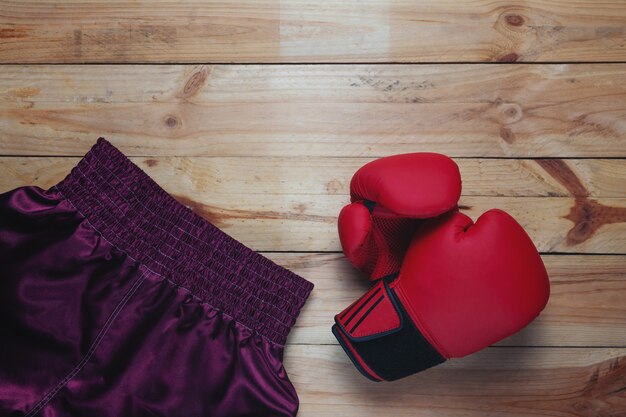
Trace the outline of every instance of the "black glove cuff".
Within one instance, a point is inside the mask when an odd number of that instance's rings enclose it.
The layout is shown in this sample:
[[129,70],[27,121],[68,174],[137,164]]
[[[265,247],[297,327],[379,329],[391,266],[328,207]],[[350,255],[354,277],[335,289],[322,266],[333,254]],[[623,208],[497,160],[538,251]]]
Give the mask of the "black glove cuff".
[[[383,281],[367,293],[350,307],[335,318],[336,323],[332,328],[333,333],[346,353],[360,372],[371,380],[378,381],[382,380],[393,381],[421,371],[446,361],[426,339],[412,321],[404,308],[399,302],[393,290]],[[347,320],[342,320],[342,316],[357,316],[361,322],[367,322],[367,316],[371,316],[370,321],[377,314],[376,307],[385,304],[381,296],[388,299],[397,313],[399,320],[399,325],[394,325],[391,329],[362,336],[356,336],[354,327],[344,325]]]

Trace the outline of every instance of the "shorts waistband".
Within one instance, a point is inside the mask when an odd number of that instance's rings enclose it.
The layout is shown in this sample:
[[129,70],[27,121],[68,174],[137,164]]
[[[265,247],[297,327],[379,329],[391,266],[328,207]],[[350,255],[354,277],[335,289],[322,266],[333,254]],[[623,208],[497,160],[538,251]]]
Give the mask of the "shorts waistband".
[[275,343],[283,345],[290,330],[313,287],[312,283],[257,253],[228,235],[176,200],[122,153],[104,138],[99,138],[97,142],[65,179],[54,187],[77,208],[107,240],[154,271],[191,291],[194,295]]

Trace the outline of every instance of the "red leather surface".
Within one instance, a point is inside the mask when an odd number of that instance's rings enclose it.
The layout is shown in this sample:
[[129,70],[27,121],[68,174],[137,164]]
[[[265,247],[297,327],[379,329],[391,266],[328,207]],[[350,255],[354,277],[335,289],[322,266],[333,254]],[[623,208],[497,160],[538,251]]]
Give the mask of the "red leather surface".
[[483,214],[474,224],[468,216],[456,211],[425,222],[416,234],[406,254],[399,278],[391,284],[409,314],[423,333],[445,358],[465,356],[492,344],[518,331],[532,321],[543,309],[549,297],[549,282],[545,268],[535,246],[520,225],[507,213],[494,209]]
[[[461,180],[457,165],[449,158],[443,155],[434,153],[413,153],[386,157],[370,162],[357,171],[351,180],[351,199],[353,203],[345,207],[340,213],[338,223],[340,239],[344,252],[353,265],[374,280],[399,271],[401,263],[410,240],[421,219],[441,214],[455,207],[461,192]],[[363,200],[370,200],[376,204],[372,214],[363,204]]]
[[426,218],[438,215],[453,208],[456,204],[461,192],[461,180],[458,166],[447,156],[435,153],[411,153],[386,157],[371,162],[365,165],[356,172],[351,181],[351,201],[368,200],[373,201],[402,217],[417,218]]
[[353,265],[374,280],[399,271],[402,260],[412,237],[421,220],[417,219],[380,217],[376,215],[377,207],[371,216],[368,210],[360,201],[344,207],[340,213],[338,223],[340,240],[344,253]]
[[347,205],[341,211],[338,218],[338,229],[340,241],[344,253],[351,262],[357,269],[362,270],[365,268],[367,263],[370,258],[367,253],[371,245],[368,241],[367,247],[364,250],[364,245],[370,235],[372,228],[372,219],[369,210],[360,202]]
[[368,338],[383,334],[387,334],[392,331],[399,329],[401,325],[400,316],[392,302],[382,280],[380,280],[366,293],[336,317],[337,324],[353,339]]

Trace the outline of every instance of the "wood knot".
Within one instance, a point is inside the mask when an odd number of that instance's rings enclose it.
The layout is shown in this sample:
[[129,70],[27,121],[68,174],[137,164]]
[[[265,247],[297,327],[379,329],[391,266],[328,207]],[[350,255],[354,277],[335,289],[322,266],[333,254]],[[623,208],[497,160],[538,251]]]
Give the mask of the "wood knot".
[[180,122],[178,118],[176,116],[170,115],[165,118],[165,125],[169,128],[174,128],[178,126]]
[[504,111],[510,117],[515,117],[518,113],[517,109],[515,107],[511,107]]
[[184,87],[180,97],[184,99],[188,98],[194,95],[201,89],[204,84],[208,76],[208,72],[207,67],[203,66],[189,78]]
[[568,231],[566,241],[568,246],[573,246],[584,242],[593,236],[600,227],[606,224],[626,222],[626,207],[617,207],[607,206],[595,200],[589,198],[589,192],[585,186],[572,169],[565,161],[558,159],[541,159],[536,161],[547,173],[566,188],[571,195],[575,197],[574,203],[569,212],[564,218],[573,222],[573,227]]
[[516,103],[503,103],[498,106],[500,111],[505,115],[507,119],[508,119],[506,123],[514,123],[519,121],[523,117],[523,113],[522,109],[520,105]]
[[522,25],[524,21],[523,17],[517,14],[510,14],[505,16],[505,20],[509,25],[518,27]]
[[342,192],[344,187],[342,183],[338,179],[334,179],[330,181],[326,184],[326,189],[329,194],[336,194]]
[[516,53],[513,52],[502,56],[497,59],[497,62],[514,62],[518,61],[519,57],[520,56]]
[[569,214],[563,217],[575,223],[567,235],[567,244],[571,246],[579,244],[591,238],[600,227],[607,224],[626,222],[626,208],[607,206],[586,197],[579,197],[575,199],[575,204],[570,210]]

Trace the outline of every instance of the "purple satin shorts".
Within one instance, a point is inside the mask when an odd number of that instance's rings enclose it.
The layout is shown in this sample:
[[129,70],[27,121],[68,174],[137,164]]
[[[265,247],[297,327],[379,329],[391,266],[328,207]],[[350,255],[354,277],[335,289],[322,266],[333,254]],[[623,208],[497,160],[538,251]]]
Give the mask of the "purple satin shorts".
[[102,137],[62,182],[46,191],[36,187],[23,187],[0,195],[0,416],[110,416],[121,417],[144,416],[295,416],[298,408],[298,398],[281,361],[286,338],[312,288],[312,284],[239,243],[178,202]]

